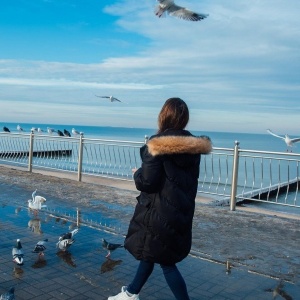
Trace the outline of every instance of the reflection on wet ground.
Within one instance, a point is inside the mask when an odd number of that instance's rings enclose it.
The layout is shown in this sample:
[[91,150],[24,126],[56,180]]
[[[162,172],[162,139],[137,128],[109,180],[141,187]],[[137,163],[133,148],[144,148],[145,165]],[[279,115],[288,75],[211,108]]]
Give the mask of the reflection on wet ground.
[[[110,257],[107,257],[107,248],[103,247],[103,239],[115,244],[123,244],[124,234],[127,225],[100,212],[90,211],[81,208],[65,207],[60,206],[56,203],[49,205],[47,210],[42,210],[35,214],[24,205],[14,205],[14,201],[0,196],[0,239],[1,243],[0,252],[0,295],[14,285],[17,299],[106,299],[110,295],[117,293],[122,285],[126,285],[133,275],[138,263],[122,248],[112,252]],[[178,266],[186,279],[190,295],[192,300],[209,299],[272,299],[277,296],[287,299],[296,299],[300,292],[300,287],[290,282],[274,278],[249,273],[249,269],[239,267],[231,261],[219,261],[211,259],[199,259],[199,254],[191,252],[190,256]],[[152,300],[157,299],[172,300],[173,296],[166,286],[159,266],[154,272],[142,293],[143,298]],[[24,266],[18,266],[11,261],[11,250],[17,238],[21,239],[24,255]],[[57,243],[61,235],[78,228],[79,232],[74,236],[74,243],[65,251],[58,250]],[[40,256],[32,252],[37,242],[44,239],[48,239],[44,256]],[[113,209],[114,205],[110,204],[106,207]]]

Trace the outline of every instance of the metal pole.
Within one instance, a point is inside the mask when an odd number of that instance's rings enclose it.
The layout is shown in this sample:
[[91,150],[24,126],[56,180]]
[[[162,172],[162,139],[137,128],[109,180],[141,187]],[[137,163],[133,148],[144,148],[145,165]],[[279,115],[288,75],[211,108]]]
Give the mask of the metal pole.
[[78,181],[81,181],[82,177],[82,162],[83,158],[82,160],[83,154],[83,135],[82,133],[80,134],[79,145],[78,162]]
[[33,152],[34,137],[34,133],[32,130],[30,134],[29,147],[29,151],[28,166],[28,171],[31,172],[32,172],[32,168]]
[[234,153],[233,162],[232,181],[231,189],[230,206],[230,210],[233,211],[235,210],[236,206],[236,198],[237,186],[238,174],[239,156],[239,142],[237,141],[235,141]]

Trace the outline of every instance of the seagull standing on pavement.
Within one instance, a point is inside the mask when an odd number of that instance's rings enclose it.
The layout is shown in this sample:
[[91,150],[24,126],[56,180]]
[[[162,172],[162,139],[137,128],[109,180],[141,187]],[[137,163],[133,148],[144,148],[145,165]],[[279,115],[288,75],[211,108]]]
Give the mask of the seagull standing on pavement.
[[107,250],[108,250],[108,255],[107,253],[106,258],[110,257],[111,253],[111,251],[113,251],[117,249],[118,248],[124,247],[123,244],[116,244],[107,242],[103,237],[102,239],[102,247]]
[[23,265],[23,259],[24,255],[20,239],[17,239],[16,245],[13,247],[12,251],[13,261],[18,265]]
[[[291,139],[288,134],[285,134],[285,136],[281,136],[274,133],[269,129],[267,129],[267,132],[272,135],[283,140],[286,144],[289,147],[293,147],[294,143],[296,143],[300,141],[300,138],[295,138]],[[288,149],[287,150],[288,152]],[[292,150],[291,151],[292,153]]]
[[102,96],[94,95],[97,97],[102,98],[106,98],[110,100],[110,102],[122,102],[122,101],[112,96]]
[[190,10],[184,7],[179,6],[175,4],[173,0],[157,0],[159,3],[156,8],[155,11],[156,16],[160,17],[167,13],[172,16],[174,16],[185,20],[192,21],[198,21],[202,20],[208,16],[208,14],[197,13]]

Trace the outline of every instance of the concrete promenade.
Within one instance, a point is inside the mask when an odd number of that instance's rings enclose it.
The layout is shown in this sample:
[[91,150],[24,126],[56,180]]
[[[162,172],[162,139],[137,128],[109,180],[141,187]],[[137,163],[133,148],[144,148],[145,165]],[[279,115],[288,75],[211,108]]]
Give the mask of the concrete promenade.
[[[83,299],[104,299],[119,292],[122,285],[128,284],[134,275],[138,263],[123,247],[113,252],[110,259],[105,258],[107,252],[101,246],[101,237],[116,243],[122,243],[135,203],[135,198],[138,194],[132,183],[89,177],[83,177],[84,182],[77,182],[73,175],[45,172],[29,173],[20,169],[0,166],[0,295],[14,285],[16,299]],[[297,215],[260,209],[254,206],[237,207],[236,212],[230,212],[228,207],[217,207],[211,204],[211,199],[198,198],[195,214],[193,236],[193,246],[190,255],[178,265],[186,281],[191,300],[212,299],[300,299],[300,252],[299,248],[300,232],[300,222]],[[143,300],[170,300],[174,298],[165,281],[160,267],[158,265],[139,296]],[[66,254],[57,250],[56,245],[59,235],[75,227],[77,219],[72,216],[78,206],[82,212],[82,220],[79,224],[79,231],[75,238],[75,242]],[[38,194],[46,197],[48,207],[54,210],[42,211],[35,215],[27,209],[26,204],[34,189],[38,189]],[[12,262],[11,250],[17,238],[21,239],[24,252],[24,266],[18,266]],[[31,253],[37,241],[48,238],[47,248],[43,259],[39,259],[37,253]],[[62,217],[61,212],[69,213],[69,217]],[[99,221],[98,214],[105,224]]]

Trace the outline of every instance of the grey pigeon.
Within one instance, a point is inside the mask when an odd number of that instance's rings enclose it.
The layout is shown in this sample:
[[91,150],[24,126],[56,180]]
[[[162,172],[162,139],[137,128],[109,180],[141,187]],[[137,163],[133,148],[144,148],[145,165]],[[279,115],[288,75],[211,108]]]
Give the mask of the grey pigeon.
[[44,240],[37,242],[37,243],[33,251],[31,252],[36,253],[40,254],[39,255],[39,256],[43,256],[44,254],[44,252],[46,248],[45,244],[48,242],[48,239],[44,239]]
[[74,239],[64,239],[59,241],[58,240],[57,247],[58,248],[63,251],[67,251],[68,249],[75,241]]
[[11,287],[9,291],[5,293],[4,293],[0,296],[0,300],[13,300],[15,299],[14,292],[15,288],[13,287]]
[[13,261],[19,265],[23,265],[23,259],[24,255],[22,247],[20,240],[21,239],[17,239],[17,243],[16,244],[13,248],[12,251]]
[[5,125],[3,128],[4,133],[5,132],[10,132],[10,131]]
[[60,234],[59,241],[61,241],[67,239],[73,239],[76,233],[77,235],[78,231],[78,228],[75,228],[75,229],[69,232],[65,233],[64,232],[61,236]]
[[59,130],[57,130],[58,135],[60,136],[64,136],[63,132]]
[[106,257],[110,257],[111,253],[111,251],[113,251],[117,249],[118,248],[124,247],[123,244],[116,244],[107,242],[103,237],[102,239],[102,247],[107,250],[108,250],[108,255],[107,253]]

